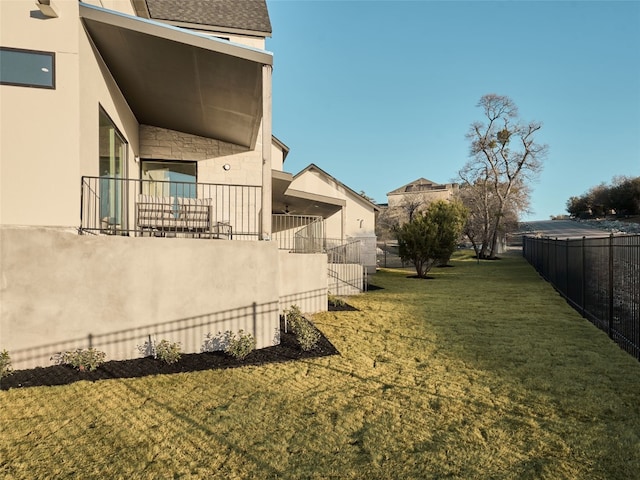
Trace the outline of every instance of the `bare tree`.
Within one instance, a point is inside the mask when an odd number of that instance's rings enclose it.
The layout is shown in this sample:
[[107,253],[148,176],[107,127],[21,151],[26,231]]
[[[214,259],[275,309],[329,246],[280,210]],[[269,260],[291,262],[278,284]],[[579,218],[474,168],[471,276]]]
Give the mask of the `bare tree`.
[[482,109],[487,122],[473,122],[467,135],[470,142],[470,159],[459,173],[464,186],[479,186],[485,201],[482,214],[488,217],[490,230],[489,247],[489,257],[494,257],[498,241],[508,214],[515,209],[516,215],[528,202],[528,193],[527,182],[535,178],[542,168],[542,162],[549,147],[535,142],[535,135],[543,126],[538,122],[526,123],[520,120],[516,105],[509,97],[492,94],[482,96],[477,106]]
[[424,208],[428,203],[424,195],[414,194],[409,195],[405,195],[400,204],[399,203],[399,208],[406,214],[408,223],[412,221],[416,213]]

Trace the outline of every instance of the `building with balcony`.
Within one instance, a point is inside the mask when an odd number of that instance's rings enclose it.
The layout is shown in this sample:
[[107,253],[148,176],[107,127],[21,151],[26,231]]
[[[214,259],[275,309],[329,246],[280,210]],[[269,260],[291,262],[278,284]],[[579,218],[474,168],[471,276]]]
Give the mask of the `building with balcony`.
[[[309,313],[327,309],[328,254],[309,238],[324,238],[322,227],[335,202],[311,196],[298,224],[282,225],[275,216],[294,177],[281,169],[289,149],[271,133],[271,89],[273,54],[265,50],[265,40],[272,32],[265,0],[109,0],[81,2],[75,1],[0,2],[0,81],[2,141],[0,145],[0,270],[0,348],[8,348],[15,368],[48,365],[52,353],[90,345],[106,352],[109,359],[133,358],[148,336],[181,342],[185,352],[199,352],[206,334],[244,329],[256,337],[258,349],[279,343],[280,313],[294,303]],[[293,248],[279,248],[275,233],[299,239]]]

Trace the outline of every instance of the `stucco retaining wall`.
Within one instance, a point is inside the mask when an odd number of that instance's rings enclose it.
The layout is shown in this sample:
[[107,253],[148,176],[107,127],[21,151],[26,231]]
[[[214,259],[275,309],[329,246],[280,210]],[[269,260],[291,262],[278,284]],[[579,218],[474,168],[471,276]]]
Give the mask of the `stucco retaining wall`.
[[362,265],[358,264],[331,264],[329,267],[330,272],[329,274],[328,291],[333,295],[345,296],[354,295],[361,293],[364,286],[363,269]]
[[[106,352],[109,359],[136,358],[137,348],[151,333],[155,338],[181,342],[184,352],[200,352],[205,334],[242,329],[255,334],[259,348],[279,343],[279,301],[284,288],[295,283],[292,278],[280,283],[280,256],[275,243],[165,238],[138,238],[77,235],[72,231],[38,228],[2,227],[0,250],[0,349],[9,349],[15,368],[51,365],[49,358],[53,352],[88,346],[89,334],[95,347]],[[326,269],[316,275],[326,280]]]
[[280,298],[280,312],[289,309],[292,305],[296,305],[305,313],[314,313],[327,310],[327,254],[298,254],[279,251],[280,271],[280,282],[279,287],[282,294]]

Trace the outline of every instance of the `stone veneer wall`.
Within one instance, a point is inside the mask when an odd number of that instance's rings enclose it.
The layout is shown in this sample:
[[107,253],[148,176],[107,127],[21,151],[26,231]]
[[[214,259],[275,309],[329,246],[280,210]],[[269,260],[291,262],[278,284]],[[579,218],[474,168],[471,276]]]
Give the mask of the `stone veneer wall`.
[[[254,150],[215,139],[207,138],[152,126],[141,125],[139,130],[140,158],[147,159],[187,161],[198,161],[198,182],[258,186],[262,185],[262,161],[261,144],[259,140]],[[231,168],[227,170],[223,169],[224,164],[229,164]]]
[[147,125],[140,125],[139,135],[140,149],[140,157],[169,160],[182,160],[197,161],[248,152],[248,148],[214,139],[189,134]]

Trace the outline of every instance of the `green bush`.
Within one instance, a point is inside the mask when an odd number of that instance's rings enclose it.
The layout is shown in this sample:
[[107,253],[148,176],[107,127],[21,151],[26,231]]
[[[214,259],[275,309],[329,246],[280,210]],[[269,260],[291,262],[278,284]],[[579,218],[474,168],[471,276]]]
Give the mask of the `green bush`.
[[5,377],[13,373],[13,369],[12,369],[10,356],[7,350],[2,350],[0,353],[0,380]]
[[316,346],[320,338],[320,334],[316,328],[307,320],[296,305],[292,305],[290,309],[285,311],[285,314],[288,326],[294,334],[303,351],[310,351]]
[[329,293],[328,296],[328,304],[335,307],[343,307],[347,304],[346,303],[342,298],[336,296]]
[[181,348],[180,343],[176,342],[170,342],[167,340],[163,340],[155,345],[156,358],[166,362],[167,364],[171,364],[175,363],[180,360],[181,354]]
[[167,340],[163,340],[158,343],[149,336],[149,340],[142,345],[138,345],[138,350],[143,357],[152,357],[155,359],[159,359],[169,364],[176,363],[181,358],[181,345],[177,342],[170,342]]
[[74,351],[69,351],[57,353],[51,358],[56,364],[63,365],[68,365],[81,371],[87,370],[91,372],[95,370],[106,361],[106,354],[103,352],[90,347],[89,349],[77,349]]
[[225,353],[237,359],[242,360],[252,352],[256,347],[256,341],[253,335],[241,329],[236,335],[230,331],[225,332],[223,341]]

